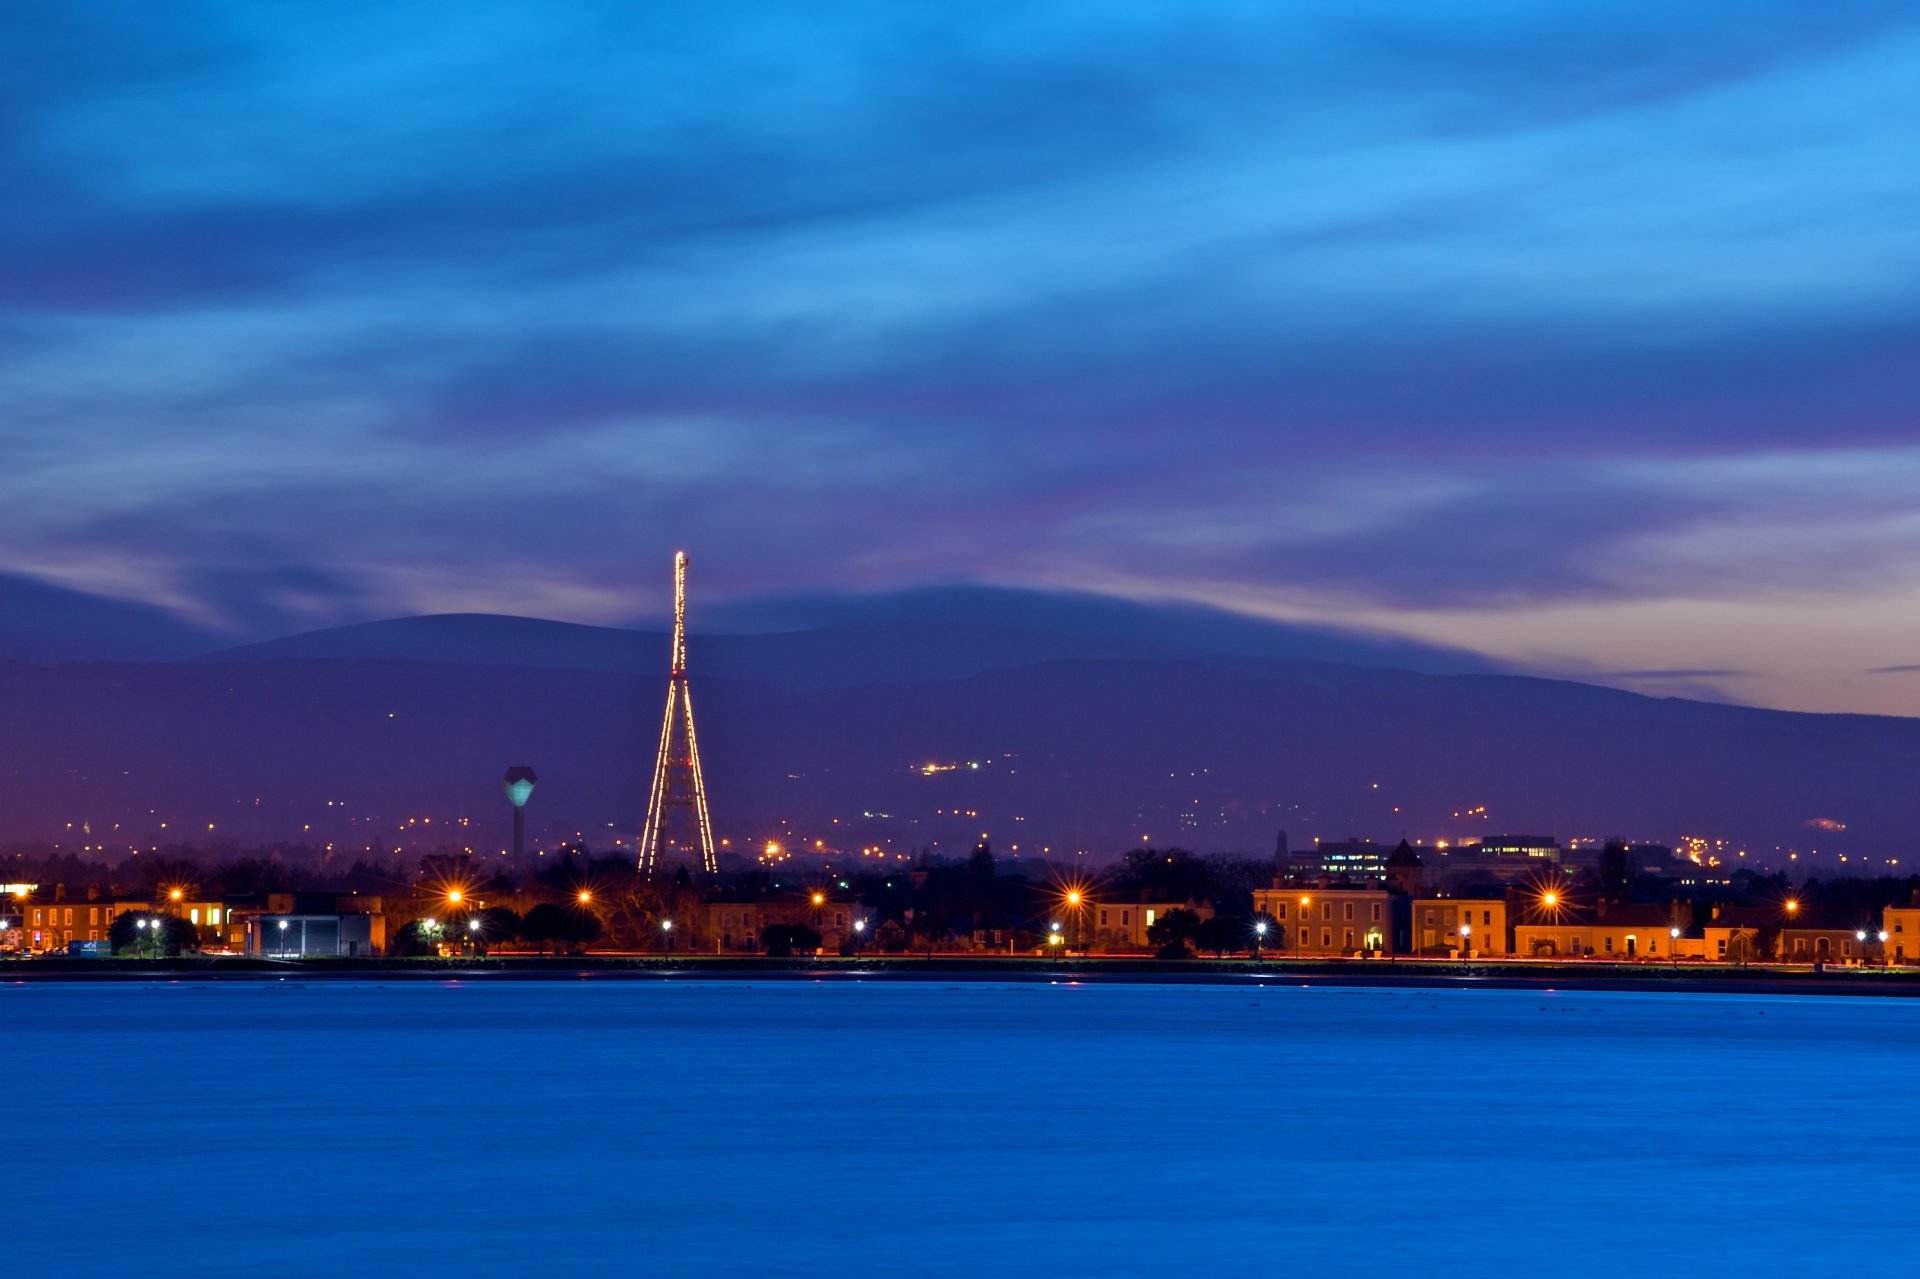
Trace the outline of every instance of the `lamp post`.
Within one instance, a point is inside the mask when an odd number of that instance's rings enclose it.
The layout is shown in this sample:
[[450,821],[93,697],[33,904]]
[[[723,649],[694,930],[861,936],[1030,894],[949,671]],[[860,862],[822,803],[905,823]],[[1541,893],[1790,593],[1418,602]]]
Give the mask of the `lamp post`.
[[1471,926],[1463,921],[1459,926],[1460,948],[1460,958],[1465,961],[1471,958],[1470,942]]
[[470,918],[468,922],[469,944],[469,953],[471,958],[477,958],[477,942],[481,925],[477,918]]
[[1678,957],[1677,948],[1677,943],[1681,936],[1681,929],[1676,926],[1669,929],[1670,945],[1670,963],[1672,967],[1677,968]]
[[673,927],[673,921],[669,918],[663,918],[660,923],[662,952],[663,959],[669,954],[671,949],[671,931]]
[[1265,920],[1258,920],[1254,926],[1254,949],[1253,958],[1257,963],[1261,957],[1261,949],[1267,933],[1267,924]]
[[278,938],[279,944],[277,948],[279,957],[285,958],[287,935],[289,927],[289,921],[284,918],[278,921]]

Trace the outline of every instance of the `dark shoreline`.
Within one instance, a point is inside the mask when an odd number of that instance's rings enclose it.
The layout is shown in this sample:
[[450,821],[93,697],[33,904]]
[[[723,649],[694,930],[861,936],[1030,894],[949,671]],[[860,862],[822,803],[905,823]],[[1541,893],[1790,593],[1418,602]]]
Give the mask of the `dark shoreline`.
[[43,958],[0,963],[0,986],[32,983],[159,982],[574,980],[581,981],[715,980],[906,981],[1214,985],[1290,983],[1307,986],[1372,988],[1637,991],[1835,996],[1920,997],[1920,971],[1873,969],[1772,969],[1579,962],[1556,964],[1351,961],[1166,960],[1120,957],[1061,960],[1040,957],[676,958],[633,956],[542,957],[505,956],[482,959],[403,959],[273,960],[224,957],[165,960]]

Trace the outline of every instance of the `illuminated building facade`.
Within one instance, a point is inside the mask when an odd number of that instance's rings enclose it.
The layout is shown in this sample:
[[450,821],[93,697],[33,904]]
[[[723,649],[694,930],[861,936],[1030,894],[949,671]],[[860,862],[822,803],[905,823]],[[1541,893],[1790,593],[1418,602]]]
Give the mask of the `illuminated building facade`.
[[1275,929],[1266,949],[1290,954],[1332,956],[1391,955],[1403,948],[1406,897],[1383,889],[1334,886],[1301,887],[1278,885],[1253,892],[1254,911],[1273,920]]
[[1413,948],[1418,955],[1436,955],[1464,952],[1469,957],[1503,957],[1512,953],[1508,902],[1503,898],[1426,897],[1411,901]]
[[651,874],[672,857],[684,858],[709,874],[718,868],[701,768],[687,678],[685,618],[687,554],[682,550],[675,555],[675,610],[669,687],[639,853],[639,869]]
[[1916,891],[1907,904],[1887,906],[1882,913],[1881,928],[1887,934],[1882,953],[1889,962],[1897,964],[1920,962],[1920,891]]
[[1096,951],[1145,950],[1154,948],[1147,932],[1159,921],[1175,910],[1188,910],[1202,920],[1213,918],[1216,912],[1210,903],[1191,901],[1126,902],[1094,901],[1087,906],[1093,925],[1093,947]]

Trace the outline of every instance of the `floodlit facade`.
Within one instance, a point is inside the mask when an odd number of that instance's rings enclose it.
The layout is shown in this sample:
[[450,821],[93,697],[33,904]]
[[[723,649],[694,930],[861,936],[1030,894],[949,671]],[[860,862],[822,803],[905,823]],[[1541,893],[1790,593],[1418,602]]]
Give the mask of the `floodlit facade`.
[[1213,918],[1215,911],[1211,904],[1193,901],[1123,902],[1096,901],[1087,905],[1092,925],[1092,948],[1096,950],[1142,950],[1154,947],[1147,933],[1155,924],[1175,910],[1188,910],[1202,920]]
[[1885,933],[1884,956],[1888,963],[1899,964],[1920,963],[1920,892],[1907,905],[1889,906],[1882,912],[1881,928]]
[[1681,949],[1698,955],[1698,944],[1677,948],[1671,931],[1683,925],[1668,906],[1640,903],[1603,903],[1596,912],[1567,908],[1557,917],[1546,917],[1514,927],[1513,954],[1528,958],[1587,957],[1616,960],[1673,959]]
[[1464,952],[1471,957],[1504,957],[1513,953],[1508,904],[1504,898],[1494,899],[1431,897],[1414,899],[1411,904],[1412,948],[1415,954],[1430,955]]
[[1275,929],[1267,944],[1268,951],[1305,955],[1343,956],[1356,955],[1388,955],[1396,953],[1396,907],[1407,900],[1383,889],[1336,886],[1278,887],[1253,891],[1254,911],[1273,920]]

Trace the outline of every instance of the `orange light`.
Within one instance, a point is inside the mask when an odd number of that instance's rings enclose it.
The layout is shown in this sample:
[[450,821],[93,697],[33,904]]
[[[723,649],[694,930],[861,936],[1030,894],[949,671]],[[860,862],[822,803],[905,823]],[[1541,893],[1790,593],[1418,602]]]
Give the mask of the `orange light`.
[[1796,913],[1800,907],[1797,899],[1788,899],[1785,904],[1785,910],[1790,914]]
[[1311,906],[1311,899],[1310,895],[1303,895],[1300,899],[1300,905],[1305,906]]
[[589,903],[592,899],[592,894],[590,890],[582,889],[577,895],[578,901],[582,904]]
[[464,895],[461,889],[451,889],[446,894],[449,904],[459,904],[462,900]]
[[1553,908],[1558,904],[1559,896],[1556,892],[1550,890],[1542,894],[1541,901],[1543,905],[1549,908]]
[[1078,906],[1082,900],[1082,893],[1078,890],[1070,890],[1066,896],[1068,904]]
[[819,892],[815,892],[811,898],[813,905],[818,906],[823,905],[826,899],[824,893]]
[[174,901],[181,901],[184,895],[182,889],[175,888],[170,891],[170,899]]

